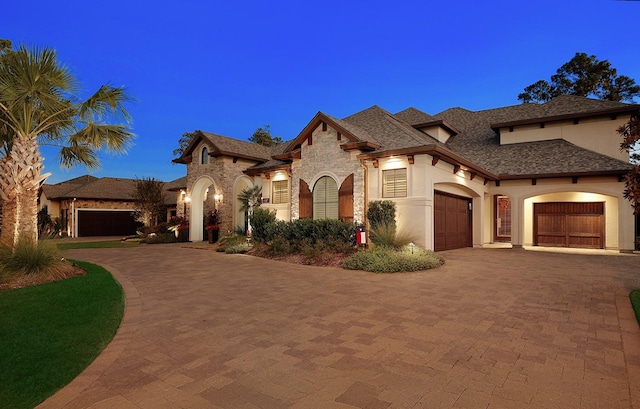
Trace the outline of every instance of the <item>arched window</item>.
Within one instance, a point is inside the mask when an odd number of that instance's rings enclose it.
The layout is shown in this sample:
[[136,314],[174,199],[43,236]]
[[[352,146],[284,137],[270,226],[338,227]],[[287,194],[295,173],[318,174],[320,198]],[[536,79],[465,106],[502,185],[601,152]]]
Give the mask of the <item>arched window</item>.
[[313,219],[338,219],[339,216],[338,207],[339,200],[337,184],[331,177],[325,176],[319,179],[316,183],[313,190]]
[[201,164],[208,164],[208,157],[209,157],[208,153],[208,149],[209,148],[205,147],[202,149],[201,158]]

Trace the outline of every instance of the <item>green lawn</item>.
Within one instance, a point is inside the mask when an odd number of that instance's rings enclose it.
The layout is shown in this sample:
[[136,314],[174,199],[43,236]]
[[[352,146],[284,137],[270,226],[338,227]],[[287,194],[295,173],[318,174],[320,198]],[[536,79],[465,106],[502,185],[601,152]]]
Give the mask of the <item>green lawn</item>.
[[71,242],[57,243],[57,248],[60,250],[76,249],[87,248],[121,248],[136,247],[140,245],[139,241],[135,240],[124,241],[116,240],[111,241],[85,242]]
[[103,267],[83,262],[75,262],[89,271],[87,275],[31,287],[0,292],[0,407],[5,408],[32,408],[67,384],[92,362],[113,338],[122,319],[124,311],[124,294],[118,282]]

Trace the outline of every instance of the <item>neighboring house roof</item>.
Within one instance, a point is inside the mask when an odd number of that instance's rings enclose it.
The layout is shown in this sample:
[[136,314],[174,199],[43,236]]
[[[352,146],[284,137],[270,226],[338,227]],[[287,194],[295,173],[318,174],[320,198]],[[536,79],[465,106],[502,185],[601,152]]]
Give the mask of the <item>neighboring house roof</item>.
[[[137,180],[124,178],[112,178],[108,177],[98,178],[86,175],[81,177],[51,185],[46,183],[42,187],[43,192],[49,200],[79,199],[92,200],[108,200],[133,201],[133,195],[135,191]],[[175,205],[177,201],[177,196],[174,189],[186,188],[186,176],[164,184],[165,196],[167,205]]]
[[136,180],[131,179],[103,177],[75,187],[70,189],[60,189],[60,185],[68,182],[63,182],[57,185],[43,185],[43,191],[48,199],[66,199],[70,198],[102,200],[121,200],[128,201],[133,200],[132,195],[135,190]]
[[87,184],[95,182],[99,178],[92,176],[88,175],[84,175],[79,177],[55,184],[43,184],[42,189],[47,198],[52,199],[67,197],[74,197],[69,193]]

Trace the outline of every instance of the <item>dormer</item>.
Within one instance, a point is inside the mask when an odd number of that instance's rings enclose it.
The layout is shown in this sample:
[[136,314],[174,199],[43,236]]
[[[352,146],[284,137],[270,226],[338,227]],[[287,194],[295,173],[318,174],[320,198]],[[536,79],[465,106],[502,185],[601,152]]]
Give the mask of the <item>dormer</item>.
[[442,120],[431,121],[431,122],[422,124],[414,125],[414,129],[415,128],[432,137],[436,139],[442,143],[446,143],[450,137],[455,135],[459,133],[456,129]]

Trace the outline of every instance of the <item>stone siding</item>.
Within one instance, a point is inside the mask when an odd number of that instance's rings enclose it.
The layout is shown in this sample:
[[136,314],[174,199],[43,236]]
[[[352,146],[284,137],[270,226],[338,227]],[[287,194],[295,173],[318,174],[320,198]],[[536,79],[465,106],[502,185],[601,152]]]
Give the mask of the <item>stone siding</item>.
[[343,136],[342,140],[337,140],[337,131],[328,126],[325,132],[320,126],[312,132],[312,142],[310,146],[307,140],[302,146],[301,159],[292,161],[292,184],[291,207],[292,219],[299,219],[299,179],[303,180],[308,184],[310,189],[313,190],[313,184],[320,176],[327,175],[337,178],[336,182],[339,189],[343,182],[350,174],[354,174],[354,221],[363,222],[365,218],[364,170],[356,156],[360,151],[351,153],[342,150],[340,145],[347,142]]
[[[236,200],[233,193],[235,180],[244,175],[243,171],[257,163],[257,162],[239,159],[234,162],[233,158],[227,157],[209,157],[208,164],[201,164],[201,153],[204,143],[201,143],[194,151],[192,158],[192,162],[187,165],[187,189],[186,196],[190,196],[193,201],[193,189],[194,185],[201,177],[205,176],[211,178],[214,182],[215,187],[210,187],[206,203],[204,202],[203,213],[206,214],[217,207],[220,213],[221,221],[220,231],[225,233],[234,229],[233,222],[233,201]],[[184,197],[180,197],[177,205],[178,215],[183,216],[184,202]],[[222,194],[222,200],[216,207],[214,199],[214,194]],[[187,216],[191,221],[191,206],[187,203]]]

